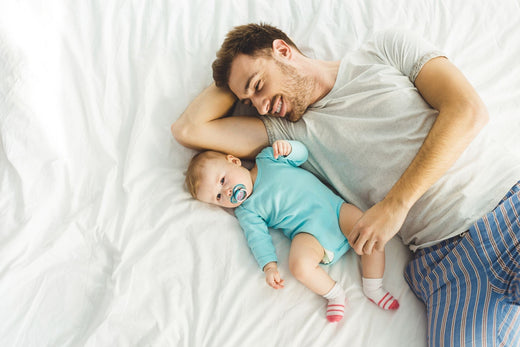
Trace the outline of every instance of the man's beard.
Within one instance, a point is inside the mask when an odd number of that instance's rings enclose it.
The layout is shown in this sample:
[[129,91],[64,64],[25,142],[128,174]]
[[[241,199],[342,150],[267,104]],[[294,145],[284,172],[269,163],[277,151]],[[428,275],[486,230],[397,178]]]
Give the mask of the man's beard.
[[289,100],[292,110],[288,112],[285,118],[292,122],[295,122],[302,118],[303,115],[310,105],[312,92],[314,88],[314,81],[309,77],[301,76],[294,67],[275,60],[281,71],[285,82],[281,93],[284,98]]

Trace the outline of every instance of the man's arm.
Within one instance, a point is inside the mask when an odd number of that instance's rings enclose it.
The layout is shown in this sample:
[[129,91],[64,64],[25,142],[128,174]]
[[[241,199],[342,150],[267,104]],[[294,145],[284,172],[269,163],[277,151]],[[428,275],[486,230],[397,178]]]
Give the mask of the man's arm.
[[377,250],[382,251],[387,241],[399,231],[409,211],[414,204],[455,162],[488,121],[488,114],[485,106],[474,89],[459,70],[445,58],[439,57],[431,60],[423,66],[415,81],[415,85],[423,97],[431,106],[439,111],[437,118],[418,153],[411,163],[383,200],[366,211],[348,236],[349,241],[357,254],[370,254],[375,246]]
[[171,129],[173,135],[178,142],[184,146],[196,149],[211,149],[234,155],[241,158],[253,158],[260,150],[268,145],[268,136],[263,122],[256,117],[238,116],[221,118],[231,109],[236,99],[231,92],[216,87],[213,83],[194,99],[180,117],[172,124]]

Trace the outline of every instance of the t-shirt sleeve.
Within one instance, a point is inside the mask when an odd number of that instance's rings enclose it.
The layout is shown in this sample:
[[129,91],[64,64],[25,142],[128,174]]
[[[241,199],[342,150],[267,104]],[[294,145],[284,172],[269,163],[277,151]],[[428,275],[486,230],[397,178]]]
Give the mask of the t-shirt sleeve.
[[275,117],[267,116],[260,116],[259,118],[263,121],[268,137],[269,144],[271,145],[277,140],[281,139],[285,139],[289,140],[293,138],[290,130],[293,128],[294,124],[284,118]]
[[235,209],[235,214],[244,232],[248,245],[252,252],[260,268],[263,269],[266,264],[270,262],[277,261],[276,251],[266,223],[259,215],[248,209],[243,207]]
[[401,30],[388,30],[374,35],[374,38],[367,43],[366,49],[374,54],[384,63],[392,66],[408,77],[413,84],[415,79],[426,62],[433,58],[446,55],[423,38],[413,32]]

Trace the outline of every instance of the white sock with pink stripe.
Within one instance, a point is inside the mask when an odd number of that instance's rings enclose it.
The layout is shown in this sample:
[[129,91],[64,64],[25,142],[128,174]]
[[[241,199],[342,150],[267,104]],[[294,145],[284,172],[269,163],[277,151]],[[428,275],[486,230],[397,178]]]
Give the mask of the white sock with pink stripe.
[[345,301],[345,292],[343,288],[336,282],[333,288],[327,293],[323,297],[328,300],[327,311],[326,315],[329,322],[337,322],[342,319],[344,315]]
[[363,292],[370,300],[376,304],[381,308],[385,310],[395,310],[399,308],[399,304],[397,300],[387,291],[383,287],[383,278],[373,279],[362,278],[363,284]]

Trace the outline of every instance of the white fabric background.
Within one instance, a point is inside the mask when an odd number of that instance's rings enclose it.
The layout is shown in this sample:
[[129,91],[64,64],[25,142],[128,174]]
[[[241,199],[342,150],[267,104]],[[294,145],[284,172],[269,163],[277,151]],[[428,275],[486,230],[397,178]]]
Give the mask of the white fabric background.
[[177,144],[170,134],[170,126],[196,95],[212,82],[210,65],[226,32],[235,25],[264,20],[285,30],[307,55],[322,59],[337,59],[357,46],[374,31],[395,27],[415,30],[444,50],[474,85],[489,108],[492,119],[489,126],[506,150],[519,151],[520,109],[520,3],[516,1],[356,0],[294,1],[182,0],[132,1],[29,1],[1,0],[0,11],[0,346],[426,346],[426,319],[423,305],[416,299],[401,276],[410,253],[394,238],[387,248],[386,286],[398,297],[402,307],[394,313],[381,311],[362,296],[358,257],[352,251],[327,271],[347,289],[346,317],[338,324],[330,324],[324,319],[325,302],[291,278],[287,265],[289,242],[277,233],[273,233],[287,286],[276,292],[265,284],[234,217],[226,211],[192,200],[183,185],[185,167],[194,152]]

